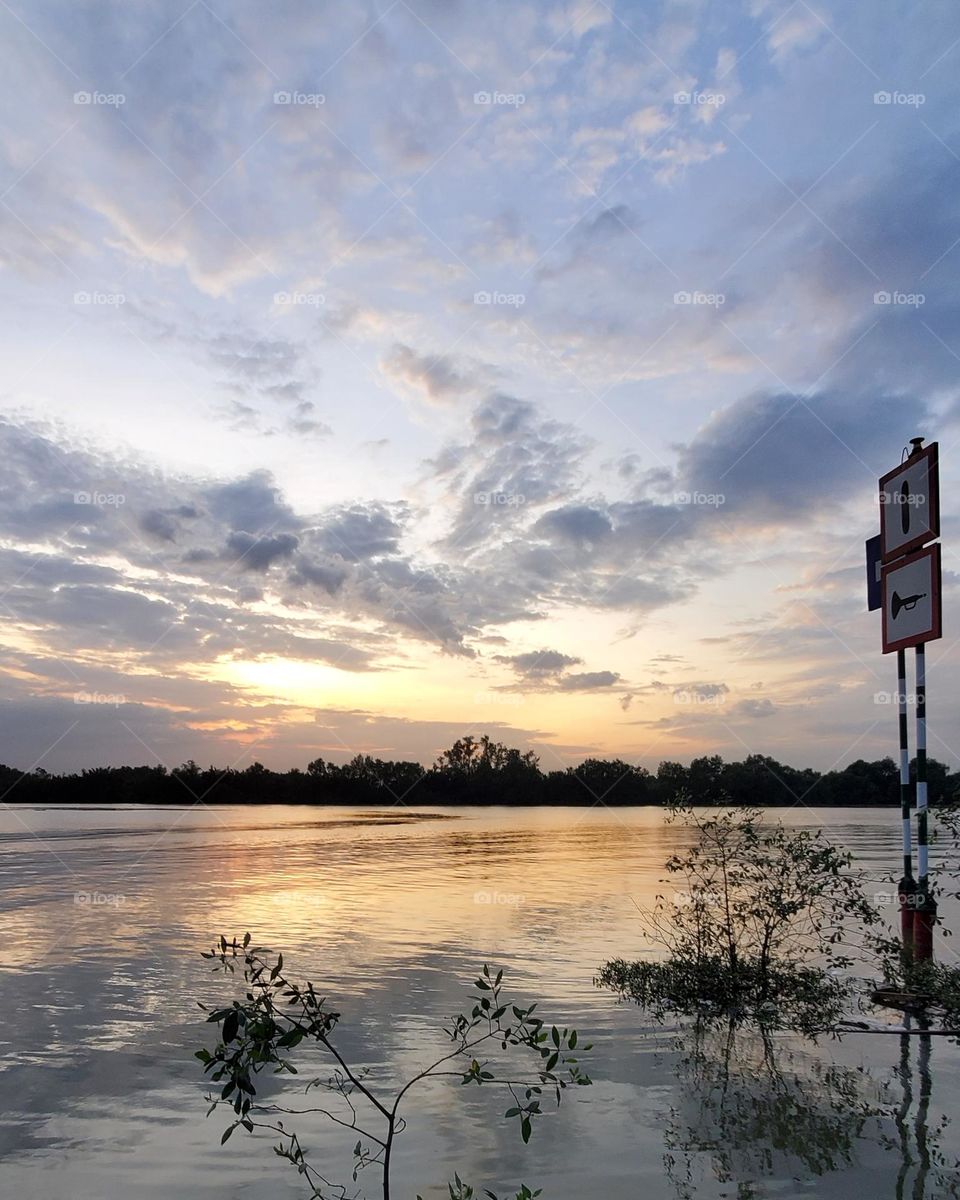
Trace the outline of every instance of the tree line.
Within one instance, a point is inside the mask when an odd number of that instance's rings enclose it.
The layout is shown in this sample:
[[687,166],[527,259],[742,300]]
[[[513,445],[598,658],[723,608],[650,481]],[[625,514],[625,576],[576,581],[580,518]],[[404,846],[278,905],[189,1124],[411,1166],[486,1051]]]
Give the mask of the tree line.
[[[590,758],[564,770],[542,770],[538,757],[484,737],[459,739],[429,767],[410,761],[387,761],[361,754],[342,764],[316,758],[303,769],[275,772],[257,761],[244,769],[201,767],[191,760],[170,771],[165,766],[126,766],[85,769],[78,773],[52,774],[41,768],[25,773],[0,764],[0,792],[8,803],[89,805],[100,804],[183,805],[202,800],[205,804],[288,804],[527,805],[667,805],[687,796],[694,804],[744,804],[766,806],[891,806],[899,803],[899,770],[893,759],[861,760],[827,773],[787,766],[768,756],[753,754],[738,762],[725,762],[719,755],[696,757],[689,765],[663,760],[655,773],[619,759]],[[933,806],[960,795],[960,773],[933,759],[927,759],[929,800]]]

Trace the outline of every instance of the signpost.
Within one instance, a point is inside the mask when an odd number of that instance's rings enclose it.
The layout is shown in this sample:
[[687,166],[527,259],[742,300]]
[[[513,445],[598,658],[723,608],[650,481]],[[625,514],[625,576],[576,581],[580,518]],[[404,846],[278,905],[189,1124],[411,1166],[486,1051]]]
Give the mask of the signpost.
[[936,544],[887,564],[882,569],[882,632],[883,654],[913,646],[919,647],[926,642],[941,638],[941,604],[940,600],[941,572],[940,545]]
[[901,465],[880,478],[881,560],[887,563],[939,537],[939,496],[938,443],[933,443],[924,449],[919,448],[923,438],[914,438],[914,450]]
[[[938,443],[923,448],[923,438],[912,438],[912,451],[899,465],[879,479],[880,537],[867,541],[868,607],[882,609],[882,653],[897,652],[901,816],[903,833],[903,874],[899,889],[903,954],[923,961],[932,958],[932,936],[937,914],[936,902],[929,888],[927,807],[925,643],[942,637],[941,590],[941,564],[939,512]],[[913,879],[905,651],[915,647],[917,729],[916,784],[918,879]],[[877,563],[880,574],[879,597],[876,588]]]

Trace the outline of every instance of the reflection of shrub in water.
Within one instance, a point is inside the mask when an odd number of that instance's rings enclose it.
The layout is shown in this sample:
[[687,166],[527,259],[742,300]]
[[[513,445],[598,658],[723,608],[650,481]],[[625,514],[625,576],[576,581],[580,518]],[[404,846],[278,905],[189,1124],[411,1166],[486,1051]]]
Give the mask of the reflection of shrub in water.
[[[882,1174],[897,1182],[889,1194],[918,1200],[943,1200],[960,1197],[960,1162],[948,1159],[940,1144],[950,1118],[932,1119],[931,1036],[922,1032],[902,1035],[899,1064],[891,1079],[881,1082],[862,1067],[854,1069],[829,1059],[826,1048],[811,1040],[790,1044],[766,1031],[730,1021],[699,1020],[684,1028],[677,1037],[675,1070],[680,1101],[670,1108],[665,1128],[664,1169],[680,1200],[701,1196],[710,1178],[721,1186],[721,1194],[744,1200],[765,1194],[764,1179],[776,1190],[784,1179],[809,1180],[857,1166],[862,1153],[888,1163]],[[854,1187],[863,1180],[855,1174],[849,1178]]]
[[886,1109],[877,1088],[866,1074],[775,1043],[768,1034],[736,1027],[735,1023],[700,1022],[683,1032],[678,1042],[679,1060],[676,1068],[682,1104],[672,1108],[665,1132],[667,1175],[682,1200],[695,1196],[708,1161],[713,1177],[720,1183],[737,1183],[739,1196],[750,1196],[758,1176],[795,1177],[804,1172],[818,1176],[853,1164],[856,1145],[872,1125],[878,1139]]

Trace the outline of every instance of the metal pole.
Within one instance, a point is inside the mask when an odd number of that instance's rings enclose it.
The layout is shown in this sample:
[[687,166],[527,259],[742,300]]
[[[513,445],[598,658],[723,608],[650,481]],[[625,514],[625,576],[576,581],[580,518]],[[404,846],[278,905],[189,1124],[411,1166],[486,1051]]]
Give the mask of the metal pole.
[[913,957],[914,943],[914,916],[917,888],[912,869],[912,842],[906,680],[906,656],[904,648],[897,651],[900,770],[900,793],[902,828],[903,874],[899,885],[902,949],[904,957],[909,960]]
[[928,862],[928,799],[927,790],[925,647],[922,642],[916,646],[917,749],[916,754],[916,796],[918,843],[918,893],[915,913],[914,930],[915,951],[919,961],[929,961],[932,957],[932,938],[937,912],[936,903],[930,892]]

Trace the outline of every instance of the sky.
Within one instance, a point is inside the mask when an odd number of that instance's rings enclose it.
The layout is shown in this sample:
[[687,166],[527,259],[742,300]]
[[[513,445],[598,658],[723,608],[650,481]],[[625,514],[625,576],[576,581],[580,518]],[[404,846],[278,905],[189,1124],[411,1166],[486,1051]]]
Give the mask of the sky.
[[895,661],[881,653],[879,614],[866,612],[863,540],[878,531],[877,482],[914,435],[940,441],[945,637],[928,647],[929,753],[956,766],[960,758],[960,655],[956,640],[960,315],[960,20],[950,0],[522,3],[401,0],[346,4],[204,0],[62,3],[0,0],[4,63],[0,125],[0,301],[5,335],[0,400],[0,763],[55,772],[122,763],[298,766],[362,754],[430,762],[459,736],[484,734],[537,753],[545,770],[614,755],[655,769],[659,760],[758,753],[821,769],[896,752]]

